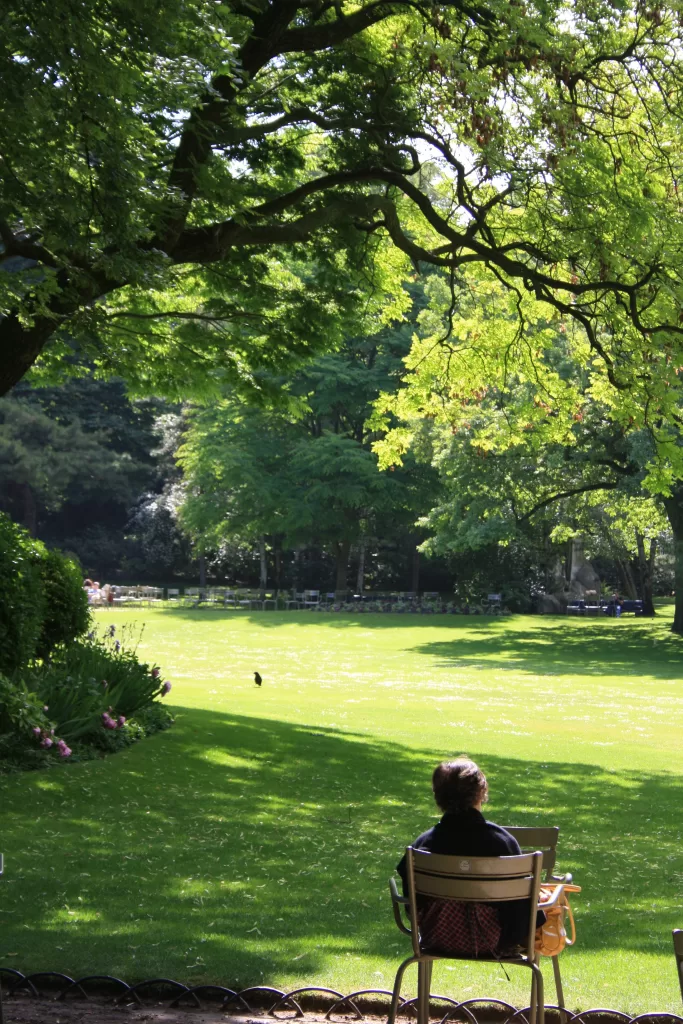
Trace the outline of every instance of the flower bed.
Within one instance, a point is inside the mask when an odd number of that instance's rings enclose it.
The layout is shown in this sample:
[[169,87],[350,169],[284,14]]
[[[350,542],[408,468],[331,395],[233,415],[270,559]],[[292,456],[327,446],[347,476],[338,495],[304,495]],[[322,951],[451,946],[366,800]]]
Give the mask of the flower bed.
[[140,662],[136,654],[137,640],[125,626],[119,637],[113,623],[101,633],[95,630],[80,638],[56,648],[48,659],[28,666],[9,677],[0,675],[0,770],[43,767],[60,760],[83,760],[121,749],[140,739],[172,724],[172,716],[159,700],[171,690],[171,683],[163,679],[159,667]]

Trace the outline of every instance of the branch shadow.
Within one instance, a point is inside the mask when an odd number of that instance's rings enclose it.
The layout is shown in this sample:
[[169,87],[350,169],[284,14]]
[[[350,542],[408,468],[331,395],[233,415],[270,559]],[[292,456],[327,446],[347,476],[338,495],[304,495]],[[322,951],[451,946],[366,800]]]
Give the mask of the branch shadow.
[[666,624],[659,622],[628,622],[599,620],[586,629],[581,622],[554,620],[551,627],[512,629],[497,632],[491,629],[480,637],[464,636],[451,640],[429,642],[410,648],[414,652],[435,657],[443,667],[469,667],[483,663],[489,668],[515,669],[535,674],[559,673],[602,676],[647,676],[670,679],[680,674],[683,663],[683,639],[669,632]]

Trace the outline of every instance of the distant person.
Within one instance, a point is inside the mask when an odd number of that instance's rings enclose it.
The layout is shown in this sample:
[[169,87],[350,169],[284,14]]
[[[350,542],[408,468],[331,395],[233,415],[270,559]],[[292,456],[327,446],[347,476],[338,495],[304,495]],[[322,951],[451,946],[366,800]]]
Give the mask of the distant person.
[[[432,778],[432,787],[436,803],[443,813],[441,820],[412,843],[414,849],[436,854],[490,857],[519,855],[521,851],[517,840],[503,828],[485,819],[481,811],[488,798],[488,785],[485,775],[471,759],[462,756],[452,761],[443,762],[435,768]],[[527,943],[529,911],[528,901],[521,900],[498,905],[494,903],[466,903],[421,896],[418,909],[423,946],[447,953],[459,953],[485,956],[502,952]],[[407,894],[407,863],[404,855],[397,867]],[[545,919],[541,913],[539,924]]]

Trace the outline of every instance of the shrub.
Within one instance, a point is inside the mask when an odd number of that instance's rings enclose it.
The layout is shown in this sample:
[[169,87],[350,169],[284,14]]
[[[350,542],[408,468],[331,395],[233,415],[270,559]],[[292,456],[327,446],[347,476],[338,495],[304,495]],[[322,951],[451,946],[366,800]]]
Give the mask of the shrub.
[[27,663],[34,657],[41,632],[45,604],[39,564],[46,554],[46,548],[40,542],[33,540],[27,532],[15,524],[5,515],[0,512],[0,673],[10,674]]
[[72,752],[64,740],[55,735],[56,729],[47,716],[47,710],[38,694],[30,690],[23,679],[10,679],[0,674],[0,757],[7,761],[26,762],[36,766],[55,756],[64,759],[70,757]]
[[79,569],[75,562],[56,551],[49,551],[41,542],[31,538],[27,531],[16,525],[4,514],[0,513],[0,671],[9,675],[26,666],[36,657],[47,658],[57,644],[66,644],[85,631],[89,622],[89,613]]
[[44,604],[42,625],[36,648],[36,655],[41,658],[47,658],[58,644],[67,644],[87,631],[90,620],[87,595],[83,588],[81,570],[75,562],[56,550],[47,550],[39,564]]
[[32,675],[33,684],[43,703],[47,705],[60,733],[70,741],[77,740],[100,743],[103,731],[113,732],[122,728],[130,718],[170,690],[170,685],[161,679],[159,669],[139,661],[130,631],[123,630],[122,641],[115,637],[116,627],[111,625],[102,636],[93,631],[69,644],[55,649],[50,660],[35,669]]

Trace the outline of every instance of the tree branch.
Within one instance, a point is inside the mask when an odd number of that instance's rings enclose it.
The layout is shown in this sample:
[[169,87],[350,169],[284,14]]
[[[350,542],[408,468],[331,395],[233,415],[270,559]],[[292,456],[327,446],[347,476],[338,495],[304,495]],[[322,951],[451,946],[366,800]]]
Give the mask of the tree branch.
[[583,493],[600,490],[618,489],[619,483],[614,481],[602,481],[602,482],[586,485],[558,493],[538,503],[530,510],[522,516],[517,519],[518,523],[525,522],[541,509],[559,500]]

